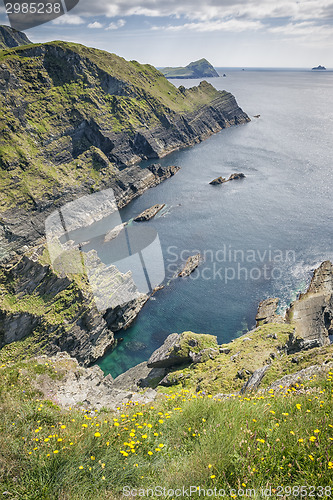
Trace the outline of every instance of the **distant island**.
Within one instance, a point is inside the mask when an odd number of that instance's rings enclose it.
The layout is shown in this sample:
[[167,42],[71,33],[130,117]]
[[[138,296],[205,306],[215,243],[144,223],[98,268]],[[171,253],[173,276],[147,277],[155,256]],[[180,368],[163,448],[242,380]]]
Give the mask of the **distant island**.
[[167,67],[160,70],[166,78],[200,78],[215,77],[219,77],[219,75],[212,65],[204,57],[202,59],[192,62],[185,67]]
[[319,71],[317,70],[321,71],[326,70],[326,67],[320,65],[316,67],[311,68],[313,69],[311,70],[315,70]]

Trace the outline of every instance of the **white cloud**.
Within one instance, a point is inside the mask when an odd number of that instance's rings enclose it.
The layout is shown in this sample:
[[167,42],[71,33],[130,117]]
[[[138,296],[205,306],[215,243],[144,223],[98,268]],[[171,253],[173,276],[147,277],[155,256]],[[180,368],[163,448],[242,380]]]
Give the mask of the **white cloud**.
[[298,42],[304,45],[310,46],[321,45],[333,45],[333,26],[329,25],[319,25],[312,21],[305,21],[303,22],[295,23],[290,23],[283,25],[270,28],[268,31],[274,34],[281,35],[286,40],[291,40],[297,38]]
[[285,17],[297,20],[328,18],[332,15],[333,5],[333,0],[279,0],[279,3],[275,0],[204,0],[115,0],[111,2],[107,0],[81,0],[76,10],[84,15],[104,15],[108,17],[138,15],[162,17],[175,16],[183,16],[190,20],[205,21],[225,18],[229,16],[238,17],[243,16],[251,19],[276,18]]
[[104,25],[97,21],[90,23],[86,26],[90,29],[98,29],[103,28]]
[[116,30],[125,26],[126,22],[124,19],[120,19],[116,22],[111,22],[107,28],[105,29],[108,30]]
[[84,23],[84,20],[80,16],[73,14],[66,14],[54,20],[52,23],[58,25],[80,25]]
[[[243,20],[233,19],[212,21],[194,22],[190,23],[186,23],[182,25],[169,25],[162,29],[169,31],[174,31],[174,32],[187,30],[199,32],[209,32],[220,31],[239,32],[249,30],[256,30],[261,29],[264,25],[259,21]],[[153,26],[151,30],[160,30],[161,28],[157,26]]]

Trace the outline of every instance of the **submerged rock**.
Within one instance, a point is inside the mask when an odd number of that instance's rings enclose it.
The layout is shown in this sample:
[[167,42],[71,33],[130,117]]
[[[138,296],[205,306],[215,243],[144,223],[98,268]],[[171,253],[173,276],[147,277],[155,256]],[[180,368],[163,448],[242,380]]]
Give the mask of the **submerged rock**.
[[131,341],[126,343],[126,349],[127,347],[128,351],[135,352],[144,350],[148,347],[147,346],[145,343],[138,341]]
[[227,182],[227,179],[221,176],[215,179],[210,182],[211,185],[217,185]]

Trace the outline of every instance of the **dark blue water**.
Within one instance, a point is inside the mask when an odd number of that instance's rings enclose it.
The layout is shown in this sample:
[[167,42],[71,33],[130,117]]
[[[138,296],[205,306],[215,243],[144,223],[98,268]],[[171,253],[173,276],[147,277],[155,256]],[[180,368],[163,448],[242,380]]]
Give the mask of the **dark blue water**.
[[[103,370],[115,376],[132,366],[147,359],[170,333],[189,330],[216,335],[220,343],[229,341],[253,326],[258,302],[270,296],[281,296],[281,306],[285,307],[309,282],[312,270],[322,261],[333,257],[332,240],[333,229],[332,176],[333,72],[321,73],[294,71],[227,71],[227,78],[211,79],[211,83],[219,89],[226,89],[235,95],[239,104],[251,117],[251,123],[225,130],[196,146],[171,154],[159,163],[180,165],[181,169],[177,175],[147,192],[120,212],[125,221],[156,203],[167,203],[167,210],[147,223],[158,231],[165,260],[167,286],[156,294],[145,306],[131,328],[118,334],[125,339],[114,351],[106,355],[100,364]],[[175,271],[182,263],[182,259],[198,251],[206,255],[206,260],[190,278],[170,280]],[[211,180],[220,175],[226,177],[234,172],[244,172],[246,179],[217,186],[208,185]],[[173,84],[190,86],[198,84],[196,80],[173,80]],[[259,120],[252,117],[261,114]]]

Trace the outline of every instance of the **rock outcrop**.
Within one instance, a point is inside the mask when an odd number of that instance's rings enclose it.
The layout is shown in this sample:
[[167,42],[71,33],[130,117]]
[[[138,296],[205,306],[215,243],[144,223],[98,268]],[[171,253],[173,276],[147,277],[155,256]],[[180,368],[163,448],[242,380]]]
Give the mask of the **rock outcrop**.
[[101,357],[114,343],[114,334],[108,327],[106,322],[97,310],[92,297],[87,288],[85,293],[79,288],[74,280],[58,277],[48,265],[41,264],[38,260],[38,255],[21,257],[7,269],[2,271],[0,309],[0,347],[3,348],[15,342],[14,349],[22,351],[22,355],[32,355],[36,353],[54,354],[61,351],[66,351],[84,365],[88,365]]
[[199,265],[202,259],[200,254],[195,254],[197,255],[191,256],[189,257],[186,262],[183,268],[179,273],[178,276],[181,277],[186,277],[190,275]]
[[277,391],[285,390],[286,387],[295,387],[297,383],[299,387],[302,382],[313,379],[313,377],[318,377],[323,376],[327,374],[327,372],[331,371],[333,367],[333,362],[329,363],[319,364],[313,365],[308,367],[291,374],[286,375],[273,382],[267,389]]
[[221,176],[216,178],[211,181],[210,182],[209,184],[213,185],[217,185],[225,183],[227,180],[227,179]]
[[244,385],[240,392],[243,393],[256,390],[260,385],[267,371],[270,367],[270,365],[265,365],[255,371]]
[[149,368],[147,362],[142,362],[144,363],[139,364],[120,375],[114,380],[113,387],[117,389],[128,390],[140,391],[144,388],[149,387],[153,388],[157,386],[166,374],[166,369],[162,368]]
[[157,204],[145,210],[136,217],[134,219],[135,222],[140,222],[147,221],[153,218],[159,212],[165,207],[165,204]]
[[185,332],[180,335],[176,333],[169,335],[161,347],[156,350],[150,357],[147,363],[148,368],[169,368],[179,365],[193,362],[193,358],[202,355],[207,354],[207,359],[209,359],[209,355],[206,351],[211,348],[218,354],[218,349],[216,337],[209,335],[202,335],[189,332]]
[[214,185],[219,185],[233,180],[237,180],[242,179],[246,177],[245,174],[241,173],[233,173],[235,174],[231,174],[228,179],[225,178],[221,176],[216,178],[212,180],[209,184]]

